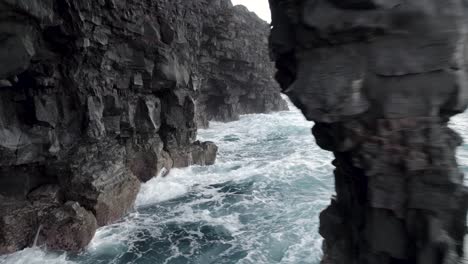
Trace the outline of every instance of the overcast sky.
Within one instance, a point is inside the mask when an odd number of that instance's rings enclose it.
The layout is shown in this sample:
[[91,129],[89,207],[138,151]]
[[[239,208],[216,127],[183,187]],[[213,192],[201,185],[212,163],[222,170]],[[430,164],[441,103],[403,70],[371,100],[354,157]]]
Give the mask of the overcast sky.
[[271,16],[269,8],[269,4],[268,0],[232,0],[232,3],[235,5],[241,4],[245,6],[251,11],[256,12],[259,17],[268,22],[271,22]]

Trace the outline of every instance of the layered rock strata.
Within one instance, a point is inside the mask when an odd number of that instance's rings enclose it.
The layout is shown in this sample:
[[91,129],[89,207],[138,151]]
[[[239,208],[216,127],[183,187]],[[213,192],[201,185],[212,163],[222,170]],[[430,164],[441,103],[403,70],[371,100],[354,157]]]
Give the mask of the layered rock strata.
[[[268,72],[273,66],[248,59],[248,53],[236,53],[237,45],[227,48],[232,40],[220,35],[243,29],[239,24],[262,23],[245,10],[234,9],[228,0],[169,1],[163,0],[144,1],[136,0],[60,0],[0,0],[0,254],[12,252],[32,245],[37,233],[37,243],[53,249],[79,250],[89,243],[97,227],[116,221],[132,208],[141,183],[150,179],[162,171],[194,164],[209,165],[215,162],[217,148],[213,143],[196,141],[197,124],[216,118],[211,114],[203,114],[204,109],[230,109],[229,116],[245,113],[231,105],[242,95],[249,94],[251,84],[264,84],[249,99],[249,103],[263,105],[251,111],[275,110],[270,105],[282,100],[274,85],[267,90]],[[227,73],[215,73],[216,64],[228,58],[237,66],[229,77],[238,80],[238,98],[228,97],[226,92],[219,92],[227,86],[205,86],[212,81],[221,83]],[[251,49],[267,50],[265,43],[256,41],[257,36],[234,32],[234,36],[244,36]],[[225,104],[207,107],[210,90],[215,88]],[[223,20],[224,30],[211,30],[217,19]],[[265,36],[267,29],[265,25],[258,31]],[[215,43],[222,39],[227,42],[220,46]],[[236,17],[243,17],[240,23]]]
[[336,194],[331,204],[320,216],[320,233],[325,238],[323,246],[324,254],[322,264],[390,264],[403,263],[434,264],[463,263],[464,240],[468,202],[468,190],[463,185],[464,176],[457,165],[455,150],[463,141],[447,124],[452,116],[465,110],[468,97],[466,57],[466,21],[468,17],[466,1],[456,0],[439,1],[373,0],[270,0],[273,19],[270,43],[272,54],[278,70],[276,77],[284,92],[309,120],[316,121],[312,131],[319,146],[334,153],[335,181]]

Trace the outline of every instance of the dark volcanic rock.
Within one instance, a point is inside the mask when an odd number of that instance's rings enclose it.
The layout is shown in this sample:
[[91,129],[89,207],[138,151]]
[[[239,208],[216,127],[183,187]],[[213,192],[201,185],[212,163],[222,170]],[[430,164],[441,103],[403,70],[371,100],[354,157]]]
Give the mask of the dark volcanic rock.
[[93,213],[80,206],[79,203],[70,201],[64,202],[65,195],[59,185],[43,185],[33,191],[27,196],[28,200],[19,200],[0,197],[0,244],[1,254],[16,251],[28,246],[32,246],[36,242],[38,246],[43,245],[50,249],[74,251],[79,251],[89,243],[93,237],[98,225],[96,218]]
[[38,222],[36,210],[34,208],[29,202],[12,199],[0,196],[0,254],[4,254],[20,250],[33,244],[35,234],[38,227],[37,222]]
[[41,224],[38,229],[37,245],[46,245],[48,249],[57,250],[78,251],[87,246],[93,237],[98,226],[98,223],[93,213],[80,206],[79,203],[69,201],[59,207],[50,207],[40,212],[38,217]]
[[226,6],[225,8],[219,9],[217,13],[210,13],[206,15],[210,18],[203,26],[204,35],[202,39],[201,52],[199,56],[200,70],[204,79],[199,80],[200,89],[197,104],[200,109],[198,120],[200,126],[207,126],[209,120],[226,121],[238,120],[240,114],[260,113],[287,110],[287,105],[280,95],[280,89],[277,83],[273,80],[274,66],[269,59],[268,50],[268,35],[269,25],[254,13],[250,12],[243,6]]
[[42,226],[38,242],[54,249],[78,250],[87,244],[92,237],[97,226],[114,222],[132,208],[140,183],[174,167],[214,164],[217,148],[212,142],[196,142],[197,124],[206,126],[208,120],[231,120],[237,118],[239,114],[283,110],[285,105],[271,77],[272,64],[266,60],[268,25],[246,10],[232,5],[229,0],[168,1],[164,0],[145,1],[129,0],[96,1],[22,0],[0,0],[0,204],[1,208],[0,253],[7,253],[32,245],[34,236]]
[[466,43],[467,5],[458,0],[441,1],[435,0],[422,1],[322,0],[270,0],[273,21],[270,39],[271,52],[278,70],[276,77],[283,90],[302,111],[307,119],[315,121],[313,133],[319,146],[334,153],[336,196],[331,205],[320,216],[320,233],[325,238],[323,263],[331,264],[418,263],[449,264],[462,263],[468,199],[467,188],[463,186],[464,176],[457,166],[455,150],[462,142],[461,138],[447,126],[450,117],[465,110],[468,102]]
[[127,165],[125,147],[120,145],[116,142],[101,143],[85,146],[80,146],[71,157],[71,170],[68,178],[63,174],[60,180],[65,193],[66,200],[79,201],[81,205],[90,210],[95,214],[97,221],[100,226],[108,224],[117,220],[129,210],[133,205],[140,186],[140,182]]
[[207,165],[212,165],[215,163],[218,147],[212,142],[204,142],[196,141],[192,147],[192,159],[194,164]]

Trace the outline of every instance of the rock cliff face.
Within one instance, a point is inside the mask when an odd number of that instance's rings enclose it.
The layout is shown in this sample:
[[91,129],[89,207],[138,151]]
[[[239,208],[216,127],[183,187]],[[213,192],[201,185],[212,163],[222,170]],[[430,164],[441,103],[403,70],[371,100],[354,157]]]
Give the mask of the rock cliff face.
[[[166,169],[194,164],[209,165],[214,163],[217,149],[213,143],[196,141],[197,123],[206,126],[208,120],[231,120],[243,113],[284,109],[283,101],[268,76],[272,68],[260,55],[250,56],[248,51],[261,50],[264,55],[267,51],[265,40],[268,26],[245,10],[233,7],[229,0],[150,0],[146,1],[136,0],[0,0],[0,254],[15,251],[31,245],[37,232],[38,242],[54,249],[79,250],[89,243],[97,227],[116,221],[132,207],[140,185]],[[257,26],[257,31],[247,32]]]
[[417,1],[395,0],[269,0],[272,11],[271,49],[278,71],[276,77],[283,90],[302,111],[307,118],[316,122],[312,132],[321,148],[334,152],[336,194],[331,204],[321,215],[320,232],[325,239],[323,263],[331,264],[462,263],[468,201],[468,190],[463,185],[463,175],[458,168],[455,156],[456,147],[462,143],[461,138],[447,126],[450,117],[465,110],[468,100],[466,46],[467,1],[457,0],[440,1],[436,0]]
[[202,50],[199,58],[201,73],[205,77],[201,84],[198,100],[200,109],[199,124],[206,127],[209,120],[230,121],[238,119],[241,114],[272,112],[287,109],[287,104],[276,92],[277,83],[270,77],[274,75],[274,70],[269,59],[268,49],[259,49],[259,47],[268,46],[268,39],[269,25],[254,14],[250,12],[243,6],[235,6],[213,16],[213,13],[206,15],[211,17],[210,23],[204,26],[204,35],[202,39]]

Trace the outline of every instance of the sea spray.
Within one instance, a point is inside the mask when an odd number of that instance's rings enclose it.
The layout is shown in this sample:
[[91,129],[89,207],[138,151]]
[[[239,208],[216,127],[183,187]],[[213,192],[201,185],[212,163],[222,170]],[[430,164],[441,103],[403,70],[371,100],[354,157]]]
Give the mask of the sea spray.
[[33,248],[37,247],[37,244],[40,233],[42,228],[42,224],[40,225],[39,226],[35,236],[33,244]]

